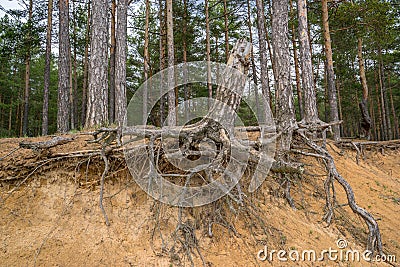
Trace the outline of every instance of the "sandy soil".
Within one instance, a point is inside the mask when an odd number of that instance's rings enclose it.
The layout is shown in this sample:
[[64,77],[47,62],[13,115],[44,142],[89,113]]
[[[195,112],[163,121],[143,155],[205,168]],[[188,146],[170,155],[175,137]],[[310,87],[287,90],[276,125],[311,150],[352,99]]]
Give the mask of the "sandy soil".
[[[50,167],[43,167],[9,196],[16,183],[3,181],[19,171],[10,171],[10,165],[29,164],[39,160],[33,151],[23,149],[16,152],[0,163],[0,266],[175,266],[179,263],[190,267],[188,258],[178,261],[179,251],[174,252],[162,250],[158,231],[154,232],[155,214],[160,215],[160,230],[164,235],[165,247],[171,247],[171,239],[166,238],[176,227],[178,213],[176,208],[164,207],[158,210],[158,205],[134,183],[126,169],[113,170],[105,185],[105,207],[112,226],[106,226],[98,205],[99,197],[99,180],[103,166],[100,160],[92,159],[86,176],[87,159],[64,162],[56,162]],[[268,251],[282,249],[290,251],[314,250],[318,253],[328,248],[337,249],[337,239],[347,240],[347,248],[363,251],[366,241],[366,226],[346,205],[344,191],[336,184],[337,200],[340,205],[336,208],[334,223],[328,227],[322,220],[324,205],[323,181],[325,173],[323,168],[316,159],[300,158],[307,164],[305,177],[293,181],[292,194],[296,204],[296,210],[292,209],[282,197],[278,182],[266,181],[255,195],[248,196],[261,211],[258,215],[265,221],[268,232],[255,235],[251,226],[252,222],[245,220],[241,212],[231,215],[237,234],[217,224],[212,226],[213,238],[201,227],[196,227],[199,248],[207,266],[367,266],[366,262],[350,262],[343,260],[315,262],[306,261],[292,262],[279,262],[275,256],[272,262],[258,260],[257,253],[267,245]],[[331,145],[331,151],[340,172],[351,184],[355,192],[357,202],[372,213],[378,220],[383,240],[385,254],[397,255],[397,261],[391,266],[400,266],[400,188],[400,151],[366,151],[365,159],[357,165],[354,152],[341,150]],[[93,149],[95,145],[86,145],[87,136],[76,136],[75,142],[52,149],[58,153],[79,149]],[[19,145],[22,139],[0,139],[0,158]],[[194,222],[201,221],[203,212],[199,209],[184,210],[185,215]],[[203,266],[198,251],[193,251],[193,261],[196,266]],[[385,263],[373,263],[369,266],[390,266]]]

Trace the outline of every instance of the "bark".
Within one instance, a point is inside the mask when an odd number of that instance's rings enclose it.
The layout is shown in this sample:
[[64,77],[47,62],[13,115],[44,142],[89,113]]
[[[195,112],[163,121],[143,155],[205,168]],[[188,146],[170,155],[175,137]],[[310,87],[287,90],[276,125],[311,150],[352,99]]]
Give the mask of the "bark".
[[[296,89],[298,98],[298,102],[300,118],[303,119],[304,117],[304,110],[303,95],[301,85],[301,81],[298,56],[296,41],[296,35],[295,26],[293,22],[292,24],[292,36],[291,34],[292,40],[293,51],[294,61],[295,70],[296,82]],[[290,0],[290,3],[291,13],[293,13],[293,17],[295,16],[294,14],[294,10],[292,0]]]
[[51,55],[51,45],[52,23],[53,1],[54,0],[49,0],[48,3],[47,25],[46,40],[46,45],[45,64],[44,79],[43,102],[42,126],[42,135],[47,135],[48,133],[48,113],[49,97],[50,77]]
[[375,70],[374,74],[375,84],[375,90],[377,103],[378,111],[378,124],[376,124],[378,129],[377,131],[378,133],[378,140],[385,140],[384,134],[385,130],[384,125],[385,127],[384,122],[382,118],[382,112],[380,95],[379,88],[378,73],[377,75],[376,67]]
[[[159,24],[160,22],[159,29],[159,38],[160,66],[160,71],[164,69],[166,64],[165,60],[166,34],[165,28],[166,24],[166,11],[163,7],[163,1],[159,0]],[[164,125],[164,96],[162,93],[162,97],[160,99],[160,125]],[[164,81],[164,72],[160,72],[160,81]],[[162,83],[161,85],[160,92],[163,92]]]
[[[146,0],[145,22],[145,26],[144,47],[144,73],[145,81],[147,81],[149,77],[149,58],[150,60],[149,53],[149,29],[150,9],[150,1]],[[147,125],[146,117],[147,119],[148,106],[147,108],[148,93],[147,82],[143,91],[143,125]]]
[[260,76],[262,90],[263,94],[268,102],[270,102],[269,90],[268,69],[267,57],[266,38],[265,18],[263,5],[263,1],[261,0],[256,0],[257,12],[257,23],[259,43],[260,62],[261,72],[261,78]]
[[382,77],[382,72],[381,65],[379,62],[378,67],[378,74],[380,93],[381,110],[382,134],[382,140],[389,140],[389,132],[388,130],[389,126],[387,122],[387,111],[386,104],[385,88],[383,84]]
[[383,119],[386,124],[386,130],[385,134],[386,136],[386,140],[390,140],[392,136],[392,129],[390,116],[390,112],[387,94],[387,88],[385,82],[385,72],[383,63],[382,52],[381,48],[379,46],[378,50],[379,64],[379,77],[382,100],[383,118]]
[[[337,99],[337,95],[335,85],[335,77],[333,64],[332,53],[330,32],[329,25],[329,18],[327,2],[329,0],[322,0],[322,18],[324,34],[324,39],[327,71],[327,75],[328,95],[330,111],[330,121],[334,122],[339,120]],[[333,126],[334,140],[340,140],[340,128],[338,124]]]
[[[255,87],[255,93],[254,91],[255,97],[256,109],[257,114],[259,114],[259,107],[258,88],[257,74],[253,51],[251,51],[251,56],[250,54],[251,59],[252,75],[253,80]],[[251,11],[250,0],[247,0],[247,15],[249,34],[249,42],[253,44],[252,26],[251,15]]]
[[[168,57],[168,65],[169,69],[168,74],[168,88],[175,88],[175,78],[174,63],[175,59],[174,54],[174,42],[173,19],[173,11],[172,0],[166,0],[167,22],[167,35]],[[168,93],[168,126],[176,126],[176,111],[175,106],[176,100],[175,91],[171,89]]]
[[276,78],[275,89],[278,96],[276,103],[277,130],[280,134],[278,142],[278,149],[285,151],[290,149],[290,146],[292,138],[293,129],[295,125],[293,94],[290,82],[290,54],[288,34],[288,0],[273,0],[272,3],[273,14],[272,19],[272,44],[274,48],[274,59],[276,66]]
[[110,42],[111,40],[110,53],[110,68],[109,89],[109,119],[110,123],[113,123],[115,119],[115,59],[116,39],[116,35],[115,31],[116,27],[116,0],[112,0],[111,5],[111,35]]
[[89,74],[88,99],[88,103],[85,127],[89,128],[94,126],[107,124],[108,120],[108,81],[107,77],[108,69],[108,58],[107,54],[108,50],[108,23],[107,18],[108,4],[108,0],[97,0],[92,2],[92,17],[91,40],[91,52]]
[[371,119],[368,110],[368,90],[367,79],[366,79],[364,63],[362,52],[362,40],[359,36],[358,41],[358,60],[359,66],[360,80],[362,85],[363,91],[361,102],[360,101],[359,105],[361,112],[362,119],[361,120],[361,126],[362,128],[365,132],[369,139],[369,133],[371,126]]
[[67,133],[70,129],[70,108],[69,104],[70,82],[70,51],[69,28],[69,0],[59,0],[59,70],[58,93],[58,102],[57,125],[57,131],[61,133]]
[[399,139],[399,123],[394,104],[392,90],[391,81],[390,77],[391,77],[389,73],[388,78],[388,85],[390,98],[392,117],[393,115],[394,126],[393,139]]
[[74,0],[73,1],[73,43],[74,47],[73,52],[73,74],[72,72],[73,80],[73,85],[72,83],[73,89],[73,104],[71,113],[73,114],[74,119],[73,128],[76,128],[78,125],[78,99],[77,95],[78,89],[78,73],[77,52],[77,21],[75,9],[75,4]]
[[115,122],[120,126],[126,124],[126,107],[127,103],[126,94],[126,70],[127,48],[127,10],[129,5],[128,0],[121,0],[118,2],[117,15],[116,42],[116,52],[115,59],[116,57],[115,72]]
[[[187,18],[188,14],[187,5],[187,0],[183,0],[184,11],[183,18],[183,62],[187,64]],[[185,66],[183,70],[184,82],[184,99],[185,103],[184,105],[185,111],[184,109],[185,117],[185,121],[187,122],[189,118],[189,111],[190,113],[188,100],[189,98],[189,91],[187,82],[188,72],[187,68]]]
[[300,58],[302,74],[302,82],[304,93],[304,119],[306,123],[315,123],[319,121],[318,114],[316,96],[316,92],[314,87],[314,83],[312,65],[312,61],[310,49],[310,41],[308,33],[307,5],[307,0],[298,0],[297,2],[298,18],[299,22],[298,29],[299,33],[300,53]]
[[211,68],[210,63],[211,59],[210,36],[209,16],[209,11],[208,0],[205,0],[205,13],[206,33],[206,50],[207,70],[207,79],[208,99],[209,97],[208,104],[208,108],[212,107],[211,106],[212,91],[211,74]]
[[[26,36],[27,48],[26,46],[27,51],[25,57],[25,81],[24,102],[23,122],[22,131],[22,135],[26,136],[27,135],[28,123],[29,105],[30,91],[30,72],[31,50],[31,34],[28,30],[28,32]],[[33,0],[30,0],[29,3],[28,18],[28,22],[29,28],[32,26]]]
[[87,21],[85,37],[85,49],[83,66],[83,80],[82,95],[81,116],[81,125],[84,126],[86,119],[87,102],[88,80],[88,76],[89,54],[89,45],[91,18],[91,1],[89,0],[87,6]]
[[225,50],[226,62],[228,61],[229,57],[229,38],[228,17],[227,4],[227,0],[223,0],[224,8],[224,28],[225,46]]

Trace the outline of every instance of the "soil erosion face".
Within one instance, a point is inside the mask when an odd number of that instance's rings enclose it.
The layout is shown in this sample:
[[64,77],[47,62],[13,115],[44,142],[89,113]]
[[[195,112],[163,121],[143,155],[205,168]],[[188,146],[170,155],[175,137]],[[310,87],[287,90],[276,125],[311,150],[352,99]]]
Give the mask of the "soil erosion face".
[[[17,175],[19,166],[35,163],[41,157],[31,150],[21,149],[0,162],[0,266],[96,266],[100,265],[127,266],[168,266],[188,262],[188,258],[179,258],[179,251],[166,253],[162,248],[172,246],[168,233],[174,232],[178,218],[178,209],[159,204],[145,194],[133,181],[128,171],[118,158],[110,158],[110,172],[105,185],[104,206],[110,220],[110,227],[106,226],[99,207],[99,181],[105,165],[100,157],[57,160],[39,169],[16,190],[12,194],[8,194],[19,181],[5,180]],[[257,252],[267,245],[269,249],[299,250],[312,249],[318,252],[330,247],[337,249],[336,242],[339,238],[347,240],[349,248],[364,251],[367,234],[366,226],[346,205],[345,192],[337,186],[337,206],[331,227],[326,227],[322,220],[325,201],[323,193],[324,168],[316,159],[298,158],[307,164],[304,177],[293,183],[291,192],[296,208],[292,209],[283,198],[279,182],[271,176],[255,194],[248,196],[261,212],[267,232],[263,233],[240,213],[231,216],[236,233],[216,223],[212,227],[212,238],[202,225],[202,216],[206,207],[183,210],[184,217],[193,223],[200,252],[209,266],[278,266],[279,261],[263,262],[257,259]],[[400,152],[387,150],[383,153],[372,150],[365,152],[365,159],[356,164],[356,153],[346,149],[339,155],[340,149],[331,144],[331,151],[338,169],[353,187],[358,205],[369,210],[378,221],[383,239],[384,253],[400,256],[399,210],[400,196]],[[96,144],[86,144],[87,136],[74,136],[75,141],[51,149],[51,153],[64,153],[97,149]],[[22,139],[1,139],[0,144],[0,158],[18,146]],[[201,266],[203,262],[195,250],[192,255],[195,266]],[[320,266],[347,265],[325,261]],[[366,263],[351,262],[350,266],[365,266]],[[312,266],[312,262],[296,262],[302,266]],[[155,217],[159,218],[159,229],[155,229]],[[165,240],[159,239],[161,232]],[[37,137],[34,141],[45,140]]]

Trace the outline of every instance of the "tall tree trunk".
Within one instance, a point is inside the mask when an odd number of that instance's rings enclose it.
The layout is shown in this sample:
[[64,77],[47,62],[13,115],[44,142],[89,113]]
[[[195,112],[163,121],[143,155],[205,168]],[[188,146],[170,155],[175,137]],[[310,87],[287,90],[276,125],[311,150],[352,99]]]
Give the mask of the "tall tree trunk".
[[299,33],[300,53],[300,58],[302,74],[302,82],[304,93],[304,119],[306,123],[314,123],[319,121],[318,114],[316,96],[316,91],[314,87],[314,83],[312,65],[312,61],[310,49],[310,41],[308,33],[307,5],[307,0],[298,0],[297,4],[299,25],[298,26]]
[[[163,6],[163,0],[159,0],[159,46],[160,60],[159,58],[160,64],[160,80],[163,81],[164,79],[164,72],[161,71],[166,67],[165,61],[165,57],[166,37],[166,33],[165,29],[166,23],[166,10]],[[164,100],[165,98],[163,93],[160,99],[160,125],[162,126],[164,123]],[[160,87],[160,92],[163,92],[164,88],[163,88],[162,84],[160,84],[161,88]]]
[[175,62],[174,51],[174,42],[173,19],[173,5],[172,0],[166,0],[167,22],[167,36],[168,58],[168,65],[169,69],[168,74],[168,88],[171,89],[168,93],[168,126],[176,126],[176,112],[175,105],[176,101],[175,90],[172,90],[172,88],[175,88],[175,73],[174,66]]
[[269,90],[268,70],[267,55],[266,40],[265,17],[264,12],[263,1],[261,0],[256,0],[257,12],[257,23],[259,43],[260,62],[261,72],[261,78],[260,76],[262,90],[263,94],[267,101],[268,102],[270,102],[270,97],[269,93],[270,89]]
[[386,130],[384,127],[385,126],[384,123],[382,113],[382,108],[379,89],[379,80],[376,68],[375,69],[374,73],[375,85],[375,90],[377,103],[378,111],[378,123],[376,124],[378,129],[377,131],[378,133],[378,140],[385,140],[385,134],[384,134]]
[[360,101],[359,105],[361,112],[362,118],[361,122],[361,126],[365,132],[366,135],[369,140],[369,138],[371,125],[371,119],[368,110],[368,91],[367,79],[366,79],[364,63],[362,52],[362,39],[360,36],[358,39],[358,60],[359,66],[360,80],[362,85],[363,91],[361,102]]
[[115,68],[115,121],[120,127],[126,123],[126,107],[127,103],[126,94],[126,71],[127,49],[127,12],[129,1],[127,0],[119,0],[118,4],[117,13],[116,43]]
[[387,94],[387,90],[385,82],[385,72],[383,62],[382,51],[380,47],[378,48],[379,66],[379,78],[381,91],[382,99],[382,108],[384,109],[383,114],[383,120],[385,121],[386,125],[386,131],[385,136],[386,134],[386,140],[390,140],[392,137],[392,129],[390,116],[390,112]]
[[70,105],[69,101],[70,85],[70,51],[69,28],[69,0],[59,0],[59,70],[58,93],[58,102],[57,125],[57,131],[61,133],[67,133],[70,129]]
[[390,139],[389,130],[388,130],[390,126],[388,125],[387,114],[387,107],[386,109],[387,104],[385,92],[385,86],[383,85],[382,72],[382,66],[379,61],[378,66],[378,75],[380,92],[382,116],[382,126],[383,132],[382,137],[383,135],[383,140],[388,140]]
[[[147,81],[149,77],[149,58],[150,60],[149,53],[149,29],[150,9],[150,1],[146,0],[145,22],[145,26],[144,47],[144,73],[145,81]],[[147,105],[148,99],[148,93],[147,82],[143,91],[143,125],[146,125],[147,123],[146,121],[148,109]]]
[[9,112],[8,117],[8,136],[11,136],[12,126],[12,122],[13,106],[13,95],[11,95],[10,100]]
[[[183,43],[183,63],[186,64],[187,62],[187,23],[188,25],[187,17],[188,15],[187,0],[183,0],[184,13],[183,16],[183,35],[182,39]],[[187,122],[189,118],[189,114],[190,110],[188,99],[189,99],[189,91],[187,82],[188,74],[188,70],[185,65],[183,69],[183,76],[184,86],[183,84],[184,90],[184,107],[185,121]]]
[[[332,53],[330,32],[329,25],[329,17],[328,8],[327,4],[328,0],[322,0],[322,16],[324,35],[325,50],[327,70],[328,94],[329,103],[330,109],[330,118],[331,122],[337,121],[339,120],[337,100],[337,96],[335,84],[335,77],[333,64]],[[334,140],[340,140],[340,125],[333,125]]]
[[390,98],[392,117],[393,115],[394,128],[393,135],[393,139],[399,139],[399,123],[394,104],[392,90],[391,81],[391,77],[389,72],[388,79],[388,85]]
[[292,138],[293,129],[295,124],[293,94],[290,82],[290,54],[288,34],[288,0],[272,0],[272,7],[273,14],[272,19],[272,44],[274,48],[274,58],[276,66],[276,71],[277,79],[275,85],[275,90],[279,96],[276,103],[277,130],[281,134],[277,143],[279,150],[289,150]]
[[109,119],[110,123],[113,123],[115,119],[115,59],[116,39],[116,35],[115,31],[116,27],[116,0],[112,0],[111,5],[111,34],[110,43],[111,41],[110,50],[110,68],[109,73],[110,71],[109,86]]
[[70,83],[69,81],[70,86],[69,91],[69,105],[70,123],[70,129],[74,129],[75,121],[75,119],[73,111],[74,101],[75,103],[73,88],[73,75],[72,58],[71,45],[69,48],[69,59],[70,57],[69,66],[69,75]]
[[[30,88],[30,73],[31,51],[31,35],[30,31],[28,31],[26,37],[26,42],[27,44],[25,58],[25,84],[24,99],[24,103],[23,122],[22,133],[25,137],[27,135],[28,123],[29,108]],[[30,28],[32,27],[33,1],[34,0],[29,0],[28,21],[28,27]]]
[[[255,91],[254,93],[255,95],[256,111],[258,115],[260,115],[259,110],[259,106],[258,87],[257,74],[255,61],[254,58],[254,54],[252,50],[251,52],[251,56],[252,76],[255,87]],[[251,17],[251,11],[250,0],[247,0],[247,18],[249,33],[249,39],[250,43],[253,43],[252,24]]]
[[108,0],[97,0],[92,2],[92,17],[91,52],[89,74],[88,99],[88,103],[85,127],[89,128],[98,125],[105,125],[108,121],[108,81],[107,77],[108,69],[108,59],[107,55],[108,49],[108,18],[107,14],[108,10]]
[[209,11],[208,0],[205,0],[205,13],[206,33],[206,50],[207,70],[207,79],[208,99],[208,108],[212,107],[211,106],[212,91],[211,74],[211,67],[210,63],[211,59],[210,37],[209,15]]
[[[295,70],[296,84],[296,88],[298,99],[298,104],[300,116],[301,119],[305,118],[304,117],[304,110],[303,95],[301,85],[301,81],[298,56],[296,41],[296,35],[295,24],[293,23],[291,24],[292,36],[291,34],[292,40],[293,51],[294,61]],[[290,0],[290,7],[293,19],[295,16],[295,11],[293,6],[293,2],[294,1]]]
[[229,25],[228,18],[227,1],[228,0],[223,0],[224,10],[224,28],[225,46],[225,50],[226,62],[228,62],[230,50],[229,52],[229,30],[228,23]]
[[82,95],[81,116],[81,125],[84,126],[85,124],[86,118],[87,102],[88,80],[88,76],[89,54],[89,41],[90,37],[91,19],[91,1],[89,0],[87,4],[87,21],[85,37],[85,50],[83,62],[84,67],[83,70],[83,80]]
[[75,0],[72,1],[73,5],[73,73],[71,73],[73,80],[72,86],[73,88],[73,97],[71,114],[73,114],[74,121],[72,127],[74,128],[78,127],[78,121],[79,123],[78,114],[78,98],[77,94],[78,90],[78,76],[77,49],[77,20],[76,15]]
[[54,0],[49,0],[48,3],[47,25],[46,42],[45,66],[44,77],[43,103],[42,126],[42,135],[47,135],[48,133],[48,116],[49,96],[50,78],[51,56],[51,46],[52,24],[53,1]]

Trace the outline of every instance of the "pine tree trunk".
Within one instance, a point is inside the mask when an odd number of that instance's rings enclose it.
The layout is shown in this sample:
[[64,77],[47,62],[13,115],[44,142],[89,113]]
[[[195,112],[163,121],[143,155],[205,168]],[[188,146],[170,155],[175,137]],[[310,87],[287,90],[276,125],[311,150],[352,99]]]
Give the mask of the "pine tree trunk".
[[383,117],[383,119],[386,124],[386,130],[385,134],[386,136],[386,140],[390,140],[392,137],[392,129],[390,116],[390,112],[387,94],[387,90],[385,82],[385,73],[382,56],[382,51],[380,47],[378,48],[379,64],[379,76],[382,99]]
[[[164,7],[163,6],[163,0],[159,0],[159,46],[160,60],[159,58],[160,66],[160,71],[162,71],[165,67],[165,60],[166,34],[165,28],[166,24],[166,11]],[[165,97],[162,93],[162,97],[160,99],[160,125],[164,124],[164,102]],[[160,72],[160,80],[163,81],[164,79],[164,72]],[[160,92],[163,92],[164,89],[162,85],[161,85]]]
[[[291,24],[292,36],[291,34],[292,39],[293,53],[295,70],[296,84],[296,88],[298,99],[298,103],[300,118],[303,119],[304,117],[304,108],[303,95],[301,85],[301,81],[298,56],[296,41],[296,35],[295,24],[293,23]],[[294,1],[290,0],[290,8],[292,15],[293,19],[295,16],[295,11],[293,7],[293,2]]]
[[207,70],[207,79],[208,99],[208,108],[212,107],[211,106],[212,91],[211,74],[211,67],[210,63],[211,59],[210,37],[209,15],[209,11],[208,0],[205,0],[205,13],[206,33],[206,50]]
[[[329,25],[329,16],[327,2],[329,0],[322,0],[322,18],[324,34],[325,52],[326,57],[327,73],[328,91],[328,95],[330,110],[330,121],[334,122],[339,120],[337,98],[337,94],[335,84],[335,77],[333,64],[332,53],[330,32]],[[334,135],[334,140],[340,140],[340,129],[339,125],[332,126]]]
[[225,50],[226,62],[228,62],[230,50],[229,52],[229,38],[228,15],[227,4],[227,0],[223,0],[224,8],[224,28],[225,46]]
[[277,140],[279,150],[284,151],[289,150],[292,138],[293,129],[295,124],[293,94],[290,82],[290,54],[288,34],[288,0],[272,0],[272,7],[273,14],[272,19],[272,44],[274,48],[274,59],[276,66],[276,78],[275,89],[278,96],[276,103],[277,130],[281,134],[278,141]]
[[[258,87],[257,74],[253,51],[251,51],[251,58],[252,76],[255,87],[255,93],[254,91],[255,96],[256,110],[257,114],[260,114],[259,107]],[[249,40],[252,45],[253,43],[252,25],[251,16],[251,11],[250,0],[247,0],[247,15],[249,34]]]
[[[187,4],[187,0],[183,0],[184,13],[183,16],[183,35],[182,39],[183,43],[183,63],[187,63],[187,19],[188,13]],[[189,113],[190,111],[188,99],[189,99],[189,91],[187,81],[188,75],[188,71],[186,67],[186,65],[183,70],[183,76],[184,86],[183,84],[184,90],[184,99],[185,103],[184,105],[185,121],[187,122],[189,118]]]
[[267,56],[266,39],[265,18],[263,5],[263,1],[261,0],[256,0],[257,12],[257,23],[259,43],[260,62],[261,74],[261,78],[260,76],[262,90],[263,94],[267,101],[268,102],[270,102],[269,87],[268,70]]
[[362,86],[363,90],[362,99],[359,105],[361,112],[362,119],[361,122],[361,126],[362,128],[365,132],[368,139],[370,134],[369,132],[371,127],[371,119],[368,110],[368,90],[367,79],[366,79],[364,63],[362,52],[362,40],[359,36],[358,41],[358,59],[359,67],[360,79]]
[[388,78],[388,84],[390,99],[391,106],[391,110],[393,118],[394,124],[393,139],[399,139],[399,123],[394,104],[392,90],[391,81],[391,77],[389,73]]
[[376,68],[375,69],[374,75],[375,83],[375,88],[376,100],[378,104],[378,125],[377,123],[378,131],[378,140],[381,141],[385,140],[385,130],[386,132],[385,125],[383,119],[382,112],[382,108],[381,97],[379,89],[379,81],[378,74]]
[[115,31],[116,27],[116,0],[112,0],[111,5],[111,34],[110,43],[111,41],[110,50],[110,68],[109,73],[110,71],[109,94],[109,119],[110,123],[113,123],[115,119],[115,59],[116,39],[116,35]]
[[382,72],[381,65],[382,64],[378,63],[378,76],[380,92],[381,113],[382,131],[382,139],[385,140],[389,140],[389,134],[387,120],[386,104],[384,87],[382,79]]
[[54,0],[49,0],[48,3],[47,25],[46,42],[45,66],[44,77],[43,103],[42,126],[42,135],[47,135],[48,133],[48,116],[49,96],[50,78],[51,56],[51,46],[52,24],[53,1]]
[[108,0],[97,0],[92,2],[92,12],[91,47],[90,51],[91,51],[89,74],[88,99],[88,103],[85,127],[89,128],[98,125],[105,125],[108,121],[108,81],[107,77],[108,69],[108,18],[107,14],[108,10]]
[[74,12],[73,19],[73,40],[74,44],[73,55],[73,101],[73,107],[72,111],[74,118],[74,128],[77,128],[79,124],[78,107],[78,72],[77,51],[77,46],[78,48],[77,39],[77,22],[75,6],[75,2],[73,0],[73,10],[74,8],[73,14]]
[[57,131],[61,133],[67,133],[70,129],[70,105],[69,101],[70,85],[70,51],[69,28],[69,0],[59,0],[59,68],[58,95]]
[[87,21],[85,37],[85,50],[83,62],[84,67],[83,68],[83,80],[82,95],[81,116],[81,125],[84,126],[85,124],[86,118],[87,102],[88,80],[88,76],[89,54],[89,46],[91,18],[91,1],[89,0],[87,4]]
[[318,114],[316,98],[316,91],[314,87],[314,83],[312,66],[312,62],[310,48],[310,42],[308,34],[307,4],[307,0],[298,0],[297,3],[299,26],[298,24],[300,51],[300,58],[302,74],[302,82],[304,93],[304,119],[306,123],[314,123],[319,121]]
[[[149,29],[150,9],[150,1],[146,0],[145,23],[144,47],[144,73],[145,81],[147,81],[149,77]],[[148,109],[147,105],[148,99],[148,93],[147,82],[143,91],[143,125],[146,125],[147,123],[146,121]]]
[[[29,105],[30,91],[30,75],[31,47],[31,34],[32,33],[28,32],[26,38],[26,42],[27,48],[26,46],[25,65],[25,81],[24,102],[23,122],[22,131],[22,135],[26,136],[27,135],[28,125]],[[33,0],[29,0],[28,21],[29,29],[32,25],[33,4]]]
[[167,36],[168,58],[168,65],[169,69],[168,74],[168,86],[171,90],[168,93],[168,126],[176,126],[176,111],[175,107],[176,101],[175,90],[172,90],[172,88],[175,88],[175,75],[174,66],[175,62],[174,51],[174,41],[173,18],[173,5],[172,0],[166,0],[167,22]]
[[115,68],[115,121],[120,127],[126,123],[126,107],[127,103],[126,94],[126,71],[127,49],[127,18],[128,0],[119,0],[118,4],[117,13],[116,43]]

